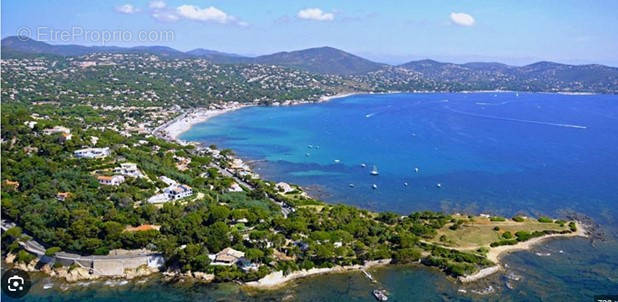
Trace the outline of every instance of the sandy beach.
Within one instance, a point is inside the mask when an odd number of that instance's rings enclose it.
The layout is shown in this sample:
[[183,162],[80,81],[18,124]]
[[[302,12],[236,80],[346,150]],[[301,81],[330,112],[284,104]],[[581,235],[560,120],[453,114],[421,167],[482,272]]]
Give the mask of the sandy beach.
[[358,94],[361,94],[359,93],[339,93],[341,94],[337,94],[330,96],[323,96],[317,101],[320,102],[326,102],[330,101],[334,99],[342,98]]
[[576,222],[577,231],[572,233],[564,234],[549,234],[544,236],[533,238],[529,240],[519,243],[515,245],[508,245],[496,247],[491,248],[486,257],[493,262],[499,264],[499,259],[503,256],[507,254],[515,251],[528,250],[532,248],[533,246],[551,238],[568,237],[577,237],[575,236],[587,237],[586,232],[581,223]]
[[172,138],[174,140],[178,140],[178,137],[183,133],[191,129],[191,127],[197,124],[204,122],[213,117],[226,113],[250,106],[252,105],[244,104],[237,104],[239,103],[216,109],[212,108],[202,108],[196,109],[192,112],[186,114],[184,117],[177,119],[161,130],[166,133],[168,137]]
[[319,274],[334,273],[349,272],[349,271],[366,269],[377,266],[386,265],[391,263],[391,259],[381,259],[383,260],[368,261],[363,265],[341,266],[337,266],[330,268],[315,268],[308,270],[295,271],[288,274],[284,275],[282,271],[279,271],[271,273],[259,280],[245,283],[246,286],[259,289],[275,289],[280,287],[293,280]]

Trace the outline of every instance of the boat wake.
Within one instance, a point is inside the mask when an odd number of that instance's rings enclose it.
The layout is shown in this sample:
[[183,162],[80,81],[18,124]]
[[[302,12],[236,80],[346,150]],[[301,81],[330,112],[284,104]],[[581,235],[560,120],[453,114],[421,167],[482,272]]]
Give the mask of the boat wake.
[[376,114],[378,113],[376,112],[368,114],[365,115],[366,118],[369,118],[375,115]]
[[586,126],[571,124],[540,121],[532,120],[520,119],[504,117],[489,115],[478,114],[455,110],[448,107],[444,107],[448,110],[454,113],[475,117],[490,119],[526,123],[544,125],[561,127],[581,129],[587,129]]

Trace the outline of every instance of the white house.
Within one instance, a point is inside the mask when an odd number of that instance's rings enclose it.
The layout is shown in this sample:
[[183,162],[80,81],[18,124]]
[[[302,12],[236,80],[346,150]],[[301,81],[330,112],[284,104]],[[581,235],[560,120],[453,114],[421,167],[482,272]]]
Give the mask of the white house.
[[121,175],[114,175],[112,176],[98,176],[97,179],[100,184],[105,185],[110,185],[115,186],[119,185],[125,181],[125,178]]
[[165,176],[160,176],[159,179],[160,180],[169,186],[177,185],[178,183],[176,181]]
[[143,177],[143,175],[135,163],[123,163],[120,165],[121,166],[114,169],[114,173],[119,174],[126,176],[138,178]]
[[44,129],[43,132],[45,135],[49,135],[57,133],[63,133],[70,134],[71,130],[71,129],[61,126],[54,126],[56,127]]
[[74,153],[75,157],[80,158],[87,158],[91,159],[98,158],[102,158],[106,157],[110,155],[110,151],[108,147],[104,147],[106,148],[89,148],[81,149],[74,151]]
[[167,194],[170,200],[176,200],[190,196],[193,194],[192,188],[186,185],[173,185],[164,189],[164,193]]
[[238,183],[234,182],[233,182],[231,186],[228,188],[228,192],[242,192],[243,190],[241,186]]

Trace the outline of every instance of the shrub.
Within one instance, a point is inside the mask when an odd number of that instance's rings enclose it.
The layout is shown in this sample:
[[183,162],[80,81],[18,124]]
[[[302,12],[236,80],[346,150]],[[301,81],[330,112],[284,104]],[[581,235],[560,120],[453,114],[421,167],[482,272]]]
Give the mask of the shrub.
[[522,217],[520,216],[516,216],[512,218],[513,221],[518,222],[523,222],[525,219]]
[[505,221],[507,220],[503,217],[495,216],[491,217],[490,216],[490,221]]
[[537,219],[537,220],[542,223],[552,223],[553,221],[554,220],[550,218],[545,216],[542,216]]
[[518,240],[514,239],[510,239],[506,240],[502,240],[495,242],[493,242],[489,245],[492,247],[494,247],[506,245],[514,245],[518,243]]
[[507,239],[512,239],[513,237],[512,233],[509,231],[507,231],[502,234],[502,238]]
[[50,247],[45,251],[45,255],[48,256],[54,256],[56,253],[61,251],[60,247]]
[[495,231],[499,231],[501,229],[497,226],[496,226],[492,229]]
[[575,223],[576,222],[570,222],[569,224],[569,228],[572,232],[576,232],[577,231],[577,227]]

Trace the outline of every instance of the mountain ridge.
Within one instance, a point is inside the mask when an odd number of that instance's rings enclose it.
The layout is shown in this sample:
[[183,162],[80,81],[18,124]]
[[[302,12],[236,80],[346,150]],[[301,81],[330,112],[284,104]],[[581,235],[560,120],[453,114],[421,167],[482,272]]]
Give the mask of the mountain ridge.
[[365,75],[391,68],[398,68],[421,74],[426,79],[450,83],[458,82],[467,83],[475,81],[479,83],[497,83],[517,81],[524,81],[533,85],[541,85],[543,81],[551,83],[580,82],[585,86],[593,86],[599,83],[612,86],[618,84],[618,68],[599,64],[572,65],[546,61],[541,61],[522,66],[515,66],[497,62],[472,62],[461,64],[435,61],[430,59],[416,60],[397,65],[391,65],[372,61],[342,50],[326,46],[290,51],[285,51],[252,57],[200,48],[183,52],[167,46],[143,46],[127,47],[109,46],[55,45],[23,37],[12,36],[2,39],[2,58],[26,56],[46,55],[59,56],[78,56],[95,53],[137,53],[152,54],[171,59],[196,58],[203,58],[217,64],[252,64],[275,65],[321,74],[329,74],[345,76]]

